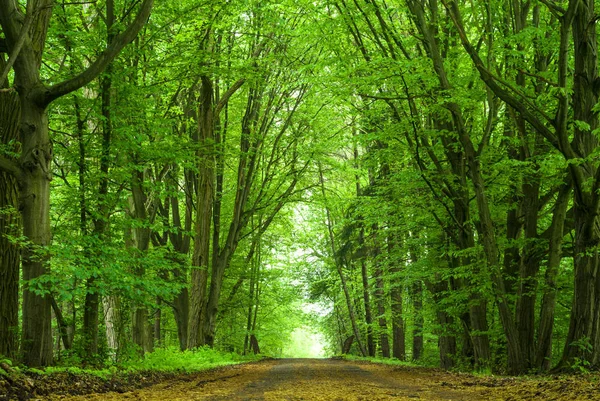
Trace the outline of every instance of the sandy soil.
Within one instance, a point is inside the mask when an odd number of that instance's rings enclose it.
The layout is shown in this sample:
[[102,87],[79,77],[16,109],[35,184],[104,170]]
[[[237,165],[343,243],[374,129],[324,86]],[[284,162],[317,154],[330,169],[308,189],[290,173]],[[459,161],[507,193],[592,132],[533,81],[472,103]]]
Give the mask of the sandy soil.
[[432,369],[395,367],[377,364],[339,360],[299,359],[283,359],[233,366],[216,371],[173,379],[147,388],[123,393],[109,393],[80,396],[60,396],[56,395],[38,400],[92,401],[133,400],[155,401],[198,400],[214,401],[223,400],[241,401],[258,400],[272,401],[279,400],[330,400],[334,401],[421,400],[462,400],[466,401],[485,400],[511,401],[524,400],[600,400],[600,386],[592,380],[505,379],[480,378],[470,375],[454,374]]

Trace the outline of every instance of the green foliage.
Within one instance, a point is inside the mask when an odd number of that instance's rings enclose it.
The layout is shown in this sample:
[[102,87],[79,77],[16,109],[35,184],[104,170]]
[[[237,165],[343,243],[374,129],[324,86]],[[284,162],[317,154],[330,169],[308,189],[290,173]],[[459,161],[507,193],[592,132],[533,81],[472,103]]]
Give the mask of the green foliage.
[[158,349],[151,353],[147,354],[142,358],[135,358],[121,364],[109,366],[101,369],[89,368],[83,368],[76,366],[59,366],[42,369],[30,369],[26,371],[42,375],[50,375],[58,373],[87,374],[106,379],[116,375],[125,375],[140,372],[189,373],[194,373],[218,367],[240,363],[257,359],[258,357],[251,356],[243,357],[238,354],[224,352],[209,348],[201,348],[182,352],[173,347]]
[[254,357],[242,357],[238,354],[224,352],[206,347],[181,352],[172,346],[171,348],[158,349],[152,353],[148,354],[142,359],[130,361],[120,366],[120,370],[127,372],[150,371],[191,373],[205,370],[220,366],[224,366],[238,363],[254,359]]

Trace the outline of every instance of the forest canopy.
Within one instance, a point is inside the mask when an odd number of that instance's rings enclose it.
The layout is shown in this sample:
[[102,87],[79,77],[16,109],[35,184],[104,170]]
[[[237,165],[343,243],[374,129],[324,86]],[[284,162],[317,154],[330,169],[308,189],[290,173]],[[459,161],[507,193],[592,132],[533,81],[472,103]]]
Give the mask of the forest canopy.
[[243,354],[258,353],[281,356],[308,345],[307,338],[323,338],[329,353],[391,358],[451,368],[521,374],[534,371],[593,369],[600,367],[600,159],[598,109],[597,13],[594,0],[456,0],[272,0],[99,1],[0,0],[0,355],[35,368],[73,359],[85,365],[102,365],[141,356],[158,348],[176,347],[182,351],[206,347]]

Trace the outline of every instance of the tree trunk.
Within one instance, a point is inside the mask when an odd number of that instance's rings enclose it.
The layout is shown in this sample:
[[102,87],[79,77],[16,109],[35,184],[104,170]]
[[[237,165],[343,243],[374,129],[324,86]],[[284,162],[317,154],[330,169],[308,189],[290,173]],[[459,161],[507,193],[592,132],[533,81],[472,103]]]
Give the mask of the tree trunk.
[[159,347],[163,347],[162,328],[162,312],[161,305],[162,301],[159,296],[156,301],[158,307],[155,313],[153,329],[153,334],[154,344]]
[[[0,354],[12,358],[16,357],[18,346],[17,338],[18,334],[19,288],[20,251],[18,245],[10,240],[11,236],[18,237],[20,233],[20,216],[18,210],[18,186],[16,177],[0,170],[0,302]],[[18,138],[18,125],[20,117],[20,106],[17,94],[9,92],[0,92],[0,145],[7,145]],[[0,61],[0,71],[5,67]]]
[[[132,186],[133,212],[133,219],[138,222],[133,230],[136,256],[142,259],[149,249],[151,230],[149,226],[153,221],[154,213],[148,213],[146,206],[147,197],[142,187],[144,180],[145,172],[134,171],[132,175],[131,188]],[[139,351],[142,355],[147,352],[151,352],[152,346],[150,339],[150,332],[148,324],[148,308],[142,302],[138,301],[134,306],[132,322],[132,341],[139,347]],[[144,262],[142,261],[133,266],[133,274],[141,278],[144,277],[146,273]]]
[[381,352],[384,358],[390,358],[390,351],[388,331],[386,315],[384,282],[383,262],[380,260],[382,256],[377,237],[379,234],[379,228],[377,224],[374,224],[372,228],[374,240],[372,252],[373,263],[374,265],[375,287],[375,301],[377,306],[380,343]]
[[258,265],[253,258],[252,263],[249,285],[248,308],[247,317],[246,332],[244,340],[244,355],[246,355],[248,348],[250,335],[252,334],[252,320],[253,312],[255,305],[255,289],[256,285],[255,283],[258,279]]
[[210,253],[211,223],[213,212],[215,169],[214,138],[213,109],[213,88],[211,80],[203,75],[202,80],[200,103],[198,115],[198,135],[196,139],[202,146],[197,152],[199,173],[197,186],[196,201],[197,212],[195,222],[191,280],[192,284],[190,298],[190,320],[188,328],[188,347],[194,348],[205,344],[204,331],[204,326],[206,318],[206,296],[208,280],[208,270],[210,263]]
[[412,349],[412,357],[413,361],[420,361],[423,351],[424,342],[423,341],[423,335],[424,321],[422,309],[423,309],[423,292],[422,283],[419,279],[413,285],[411,289],[411,298],[413,302],[414,323]]
[[[52,147],[48,134],[48,119],[46,109],[35,104],[28,96],[28,90],[20,92],[21,106],[21,119],[20,132],[22,148],[20,163],[24,173],[19,195],[23,221],[23,234],[30,243],[23,249],[22,280],[29,281],[48,273],[48,256],[44,247],[49,245],[51,240],[49,211],[52,152]],[[46,366],[52,364],[51,300],[47,294],[38,295],[26,287],[23,290],[22,339],[21,344],[24,364],[31,367]]]
[[[436,117],[434,124],[435,128],[458,133],[458,139],[454,135],[443,138],[444,150],[453,172],[459,185],[456,190],[454,182],[448,187],[454,206],[455,212],[457,237],[454,241],[461,250],[471,248],[475,245],[474,241],[469,209],[470,197],[466,179],[467,177],[468,150],[465,145],[463,134],[466,130],[459,105],[449,101],[445,106],[453,117],[449,122]],[[437,77],[442,90],[451,90],[452,86],[447,75],[444,57],[445,55],[441,48],[444,44],[437,36],[437,23],[430,23],[438,18],[438,4],[415,0],[411,0],[406,2],[416,25],[423,37],[423,43]],[[476,333],[471,335],[476,366],[485,367],[489,362],[491,355],[488,335],[487,314],[487,305],[477,288],[469,288],[469,299],[470,327]],[[456,145],[461,144],[463,149],[457,150]],[[478,271],[474,271],[472,275],[477,276]]]
[[120,331],[121,322],[119,304],[119,299],[115,296],[104,296],[102,298],[107,345],[112,354],[113,363],[118,360],[118,351],[120,350],[121,338],[121,329]]
[[395,280],[390,291],[392,311],[393,350],[393,357],[403,361],[406,359],[405,333],[405,329],[403,315],[403,305],[402,288],[400,280]]
[[560,191],[554,209],[551,226],[551,236],[549,246],[549,253],[545,278],[545,287],[540,310],[539,327],[537,341],[537,349],[535,361],[535,367],[542,371],[546,371],[550,368],[552,352],[552,339],[557,291],[556,279],[558,275],[562,255],[561,250],[564,234],[564,222],[569,202],[569,197],[571,190],[570,184],[563,186]]
[[[600,277],[598,247],[600,243],[600,237],[597,226],[598,222],[599,191],[600,183],[597,174],[598,166],[587,163],[583,166],[569,164],[569,168],[573,179],[575,195],[574,202],[575,235],[574,260],[575,275],[573,300],[568,334],[560,366],[567,367],[578,361],[584,361],[596,368],[600,363]],[[590,128],[575,127],[573,147],[579,157],[588,157],[597,149],[598,141],[594,133],[598,126],[598,117],[594,109],[598,101],[597,91],[594,86],[598,81],[598,64],[595,5],[594,0],[584,0],[577,3],[572,28],[575,66],[574,70],[573,101],[574,119],[588,124]],[[589,190],[584,182],[595,176],[593,191]]]
[[[173,302],[173,308],[174,316],[177,327],[177,331],[180,349],[182,352],[188,348],[188,334],[189,312],[189,296],[188,289],[184,286],[176,296]],[[185,276],[184,269],[185,261],[177,259],[183,265],[174,271],[174,275],[178,280],[182,280]]]
[[538,235],[537,231],[539,203],[539,180],[535,176],[523,184],[525,221],[524,228],[526,243],[523,252],[523,262],[520,269],[519,286],[517,294],[516,317],[516,323],[520,344],[520,348],[524,355],[526,369],[532,369],[535,359],[535,318],[538,283],[538,275],[541,262],[538,247]]
[[367,328],[367,344],[368,356],[375,357],[375,345],[373,333],[373,326],[372,309],[371,304],[368,271],[367,264],[364,258],[361,262],[361,272],[363,288],[363,296],[365,307],[365,321]]
[[[171,230],[169,232],[169,240],[174,250],[166,256],[169,260],[177,265],[173,272],[174,278],[179,282],[183,282],[187,281],[187,274],[186,267],[191,241],[190,233],[192,226],[194,173],[184,168],[183,173],[185,185],[184,187],[185,195],[185,209],[183,223],[179,205],[179,200],[177,196],[169,197],[170,207],[161,209],[168,215],[163,215],[164,220],[169,221],[168,213],[171,212],[172,218]],[[173,301],[173,309],[177,330],[180,350],[185,351],[188,347],[188,326],[190,317],[189,296],[189,292],[187,286],[183,286]],[[166,185],[169,191],[176,193],[179,187],[179,174],[180,170],[177,165],[173,165],[171,170],[168,175]]]
[[457,350],[456,341],[456,337],[453,333],[454,319],[445,309],[443,302],[444,293],[448,291],[448,283],[445,281],[439,281],[439,282],[430,286],[437,309],[436,314],[437,322],[440,327],[438,331],[438,346],[440,358],[440,368],[447,370],[452,369],[456,363]]
[[[372,308],[368,266],[364,256],[367,254],[367,248],[365,244],[365,233],[364,220],[361,215],[357,218],[360,223],[360,227],[358,235],[358,250],[362,256],[360,259],[363,296],[365,312],[365,321],[367,332],[367,348],[368,356],[375,357],[376,353],[373,330]],[[362,196],[362,192],[361,188],[359,175],[355,175],[356,196],[358,197]],[[358,170],[359,155],[358,148],[355,143],[353,148],[353,152],[355,167]],[[357,136],[356,128],[353,131],[353,136]]]
[[62,311],[59,306],[55,300],[52,296],[51,301],[52,309],[56,318],[58,329],[60,336],[59,336],[62,341],[65,350],[70,350],[72,347],[72,339],[69,334],[69,327],[64,318]]

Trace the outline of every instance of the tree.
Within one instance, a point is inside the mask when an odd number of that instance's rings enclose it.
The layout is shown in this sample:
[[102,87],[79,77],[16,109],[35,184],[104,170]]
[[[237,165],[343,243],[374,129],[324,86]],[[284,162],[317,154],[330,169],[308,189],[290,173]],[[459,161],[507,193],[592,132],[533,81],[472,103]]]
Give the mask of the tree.
[[[7,0],[0,3],[0,22],[10,56],[14,60],[15,86],[21,105],[21,115],[19,123],[19,140],[21,147],[18,163],[2,156],[0,163],[2,169],[16,178],[18,183],[24,235],[30,243],[23,251],[23,280],[34,279],[46,273],[48,257],[42,249],[49,244],[51,237],[49,215],[51,168],[53,150],[48,133],[47,107],[54,100],[80,88],[95,79],[127,44],[133,40],[148,18],[153,4],[152,0],[144,1],[134,21],[122,32],[116,36],[114,42],[104,50],[88,68],[72,78],[49,86],[44,83],[40,74],[45,43],[52,12],[52,3],[46,0],[28,1],[25,14],[16,2]],[[46,293],[37,294],[29,288],[23,288],[23,319],[22,340],[23,362],[30,366],[44,366],[52,363],[52,351],[50,321],[50,300]]]

